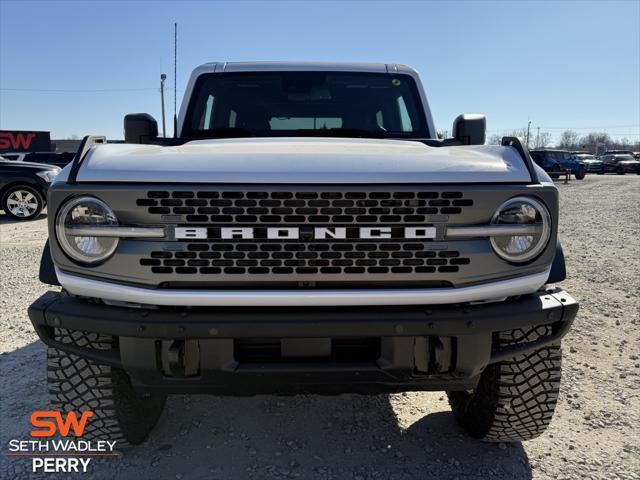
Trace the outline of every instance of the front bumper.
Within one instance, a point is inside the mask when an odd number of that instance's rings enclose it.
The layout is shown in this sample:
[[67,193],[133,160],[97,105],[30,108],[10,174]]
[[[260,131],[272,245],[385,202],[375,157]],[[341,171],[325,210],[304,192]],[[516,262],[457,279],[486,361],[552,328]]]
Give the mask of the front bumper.
[[[126,370],[137,389],[173,392],[206,392],[237,395],[264,393],[344,393],[349,392],[372,393],[414,390],[458,390],[474,388],[481,372],[487,365],[558,342],[567,332],[577,313],[578,303],[561,289],[552,289],[497,303],[473,305],[370,307],[249,307],[133,309],[96,304],[59,293],[47,292],[30,306],[28,315],[43,343],[69,353]],[[97,350],[58,342],[53,335],[56,328],[108,334],[116,338],[113,350]],[[537,326],[552,325],[551,333],[534,341],[497,348],[494,341],[496,332]],[[247,348],[263,348],[258,355],[246,354]]]
[[586,172],[591,172],[600,173],[604,171],[604,165],[601,163],[585,163]]
[[360,288],[302,289],[227,289],[211,290],[187,288],[177,289],[157,289],[102,281],[70,274],[56,268],[56,277],[67,292],[80,297],[99,298],[107,301],[140,305],[187,307],[244,307],[248,305],[270,307],[354,306],[395,305],[426,305],[464,303],[511,297],[534,291],[546,283],[551,271],[551,266],[541,271],[532,274],[475,285],[453,288],[389,288],[367,289]]

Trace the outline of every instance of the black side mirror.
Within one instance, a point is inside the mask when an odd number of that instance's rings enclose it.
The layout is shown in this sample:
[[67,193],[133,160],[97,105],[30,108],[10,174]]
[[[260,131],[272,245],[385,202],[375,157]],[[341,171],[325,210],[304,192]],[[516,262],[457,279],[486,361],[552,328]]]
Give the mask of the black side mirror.
[[158,137],[158,125],[156,120],[151,115],[144,113],[136,113],[134,114],[127,114],[124,118],[124,127],[125,143],[140,144],[149,143],[150,140]]
[[485,143],[486,133],[486,117],[481,114],[461,114],[454,120],[452,132],[455,139],[466,145],[482,145]]

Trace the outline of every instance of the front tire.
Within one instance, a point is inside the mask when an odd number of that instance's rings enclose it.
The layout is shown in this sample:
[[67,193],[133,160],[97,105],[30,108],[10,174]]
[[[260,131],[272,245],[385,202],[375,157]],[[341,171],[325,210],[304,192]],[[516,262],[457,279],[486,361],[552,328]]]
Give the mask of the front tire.
[[43,197],[38,190],[30,186],[24,185],[14,185],[4,192],[1,201],[1,205],[6,215],[16,220],[25,221],[34,219],[40,214],[44,206],[44,201]]
[[580,166],[576,172],[575,174],[575,178],[578,180],[581,180],[585,178],[586,174],[586,170],[584,166]]
[[618,167],[616,170],[616,174],[619,175],[625,175],[625,172],[623,167]]
[[[519,355],[510,360],[489,365],[482,374],[476,389],[472,392],[451,392],[447,393],[454,416],[466,432],[473,437],[486,441],[515,442],[527,440],[537,437],[546,430],[551,421],[558,398],[561,374],[561,347],[553,345],[530,353]],[[537,338],[551,333],[551,326],[539,326],[502,332],[498,336],[498,343],[503,346],[533,341]]]
[[[141,443],[145,440],[159,419],[166,401],[166,395],[144,395],[135,391],[126,372],[120,369],[104,365],[49,347],[47,352],[48,362],[48,383],[51,402],[54,409],[64,412],[73,411],[77,412],[92,411],[95,415],[88,420],[82,440],[116,440],[116,448],[124,448]],[[55,339],[63,343],[68,343],[83,347],[104,350],[113,349],[113,337],[96,333],[56,329]]]

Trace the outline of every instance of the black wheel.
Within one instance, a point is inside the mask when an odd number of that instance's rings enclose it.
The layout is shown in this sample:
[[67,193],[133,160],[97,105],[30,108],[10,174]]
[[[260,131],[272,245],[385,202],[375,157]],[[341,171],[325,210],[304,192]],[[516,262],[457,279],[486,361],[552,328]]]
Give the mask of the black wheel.
[[18,220],[30,220],[36,218],[40,213],[44,206],[44,200],[42,195],[35,188],[25,185],[14,185],[5,191],[2,197],[2,208],[9,217]]
[[581,180],[585,178],[586,174],[586,170],[584,165],[582,165],[578,167],[578,169],[575,174],[575,178],[578,180]]
[[[73,411],[91,411],[95,414],[88,421],[82,438],[86,440],[115,440],[117,448],[123,448],[143,442],[156,424],[162,412],[166,399],[166,395],[143,395],[134,390],[127,374],[123,370],[99,364],[77,356],[68,354],[54,348],[48,348],[48,384],[50,397],[53,408],[64,412]],[[56,329],[55,336],[56,340],[84,347],[105,350],[113,348],[113,338],[107,335],[62,329]]]
[[[472,436],[487,441],[515,442],[534,438],[542,434],[550,424],[558,398],[561,374],[561,346],[549,346],[531,353],[520,355],[510,360],[490,365],[482,374],[476,389],[471,392],[448,392],[449,401],[454,415],[466,432]],[[542,335],[551,333],[551,326],[540,326],[501,332],[498,341],[501,346],[531,341]]]
[[623,167],[619,166],[618,168],[617,166],[616,173],[618,175],[625,175],[625,172]]
[[549,174],[552,179],[555,179],[559,178],[562,172],[560,165],[556,164],[552,167],[552,168]]

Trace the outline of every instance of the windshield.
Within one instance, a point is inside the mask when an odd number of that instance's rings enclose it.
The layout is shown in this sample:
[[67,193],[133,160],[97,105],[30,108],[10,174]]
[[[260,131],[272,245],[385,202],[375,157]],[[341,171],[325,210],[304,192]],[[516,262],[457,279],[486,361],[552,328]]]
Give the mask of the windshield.
[[185,137],[283,136],[335,136],[389,138],[429,138],[426,120],[415,82],[409,75],[338,72],[297,72],[212,73],[200,76],[196,83],[187,112],[183,133]]
[[634,157],[631,155],[616,155],[615,158],[618,161],[627,161],[634,160]]
[[579,154],[581,155],[577,155],[577,158],[584,161],[585,160],[596,160],[594,156],[593,155]]

